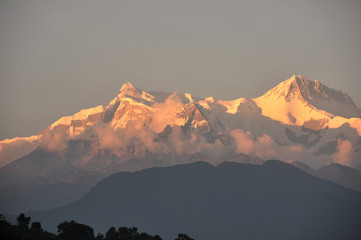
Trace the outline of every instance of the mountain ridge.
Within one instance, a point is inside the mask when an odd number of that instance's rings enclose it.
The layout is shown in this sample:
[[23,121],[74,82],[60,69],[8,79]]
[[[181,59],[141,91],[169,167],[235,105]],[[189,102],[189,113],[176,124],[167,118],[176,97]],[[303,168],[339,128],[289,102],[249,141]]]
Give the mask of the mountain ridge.
[[[174,127],[189,128],[193,131],[197,129],[211,135],[208,140],[213,141],[219,136],[235,129],[241,129],[245,132],[250,132],[256,139],[265,134],[269,135],[272,140],[282,145],[291,145],[299,142],[308,148],[309,144],[298,140],[294,142],[294,137],[290,139],[290,135],[297,135],[301,133],[298,127],[303,127],[317,132],[329,128],[338,129],[346,125],[348,126],[347,135],[352,138],[352,143],[354,150],[358,149],[357,140],[361,135],[361,119],[356,117],[347,118],[351,116],[361,116],[361,112],[348,95],[336,90],[326,87],[317,80],[313,82],[299,75],[294,75],[259,97],[250,99],[241,98],[228,101],[215,99],[211,97],[202,99],[186,94],[158,92],[148,92],[135,88],[131,82],[125,82],[118,92],[117,96],[105,106],[100,105],[93,108],[83,109],[71,116],[63,116],[38,135],[26,138],[7,139],[0,142],[0,167],[5,165],[12,161],[42,145],[42,139],[57,139],[66,141],[77,138],[88,139],[97,138],[101,129],[108,125],[115,132],[132,127],[137,130],[148,129],[156,134],[161,133],[167,126]],[[337,108],[336,99],[345,111],[337,115],[325,110],[321,105],[329,104]],[[20,153],[11,157],[12,149],[17,149],[17,142],[29,146]],[[294,133],[283,135],[284,124],[288,125],[287,131]],[[50,146],[50,150],[56,150],[58,146]],[[345,136],[345,131],[340,132]],[[352,111],[353,115],[347,113]],[[356,130],[356,134],[351,132]]]
[[81,199],[61,208],[38,212],[31,212],[30,216],[34,219],[43,222],[46,229],[54,232],[57,222],[72,219],[92,226],[97,231],[105,231],[109,226],[134,225],[147,232],[157,232],[166,239],[171,239],[175,231],[182,231],[198,239],[248,239],[252,237],[258,239],[358,239],[360,235],[359,228],[360,205],[361,193],[343,187],[314,177],[286,163],[272,160],[259,165],[232,163],[223,163],[216,166],[203,162],[199,162],[162,168],[152,168],[131,173],[121,172],[102,180]]
[[[240,98],[228,101],[208,97],[203,99],[188,94],[155,92],[147,92],[136,88],[129,82],[124,84],[115,97],[105,106],[100,105],[96,107],[82,110],[72,116],[66,116],[61,118],[35,137],[0,142],[0,176],[7,189],[12,189],[13,198],[18,199],[23,188],[12,179],[23,174],[29,177],[27,185],[29,192],[38,184],[38,175],[43,169],[35,163],[56,159],[60,163],[54,167],[54,175],[61,176],[54,181],[51,175],[46,175],[44,182],[54,184],[75,181],[85,173],[97,173],[104,177],[119,171],[135,171],[152,167],[162,167],[202,160],[215,165],[225,161],[231,161],[258,164],[270,159],[278,159],[288,163],[298,161],[317,169],[333,162],[352,167],[356,167],[361,164],[361,118],[348,118],[333,115],[291,96],[291,93],[299,90],[288,91],[290,84],[297,84],[296,75],[274,87],[287,91],[290,101],[286,102],[286,95],[269,95],[272,99],[277,98],[274,102],[264,97],[253,99]],[[78,169],[71,181],[62,173],[63,169]],[[327,89],[316,82],[312,88]],[[305,85],[309,86],[309,80],[301,78]],[[8,167],[21,164],[25,167],[21,168]],[[0,192],[0,195],[9,195],[8,191]],[[88,189],[95,181],[89,181]],[[50,154],[37,154],[43,151]],[[9,169],[5,174],[4,169]]]

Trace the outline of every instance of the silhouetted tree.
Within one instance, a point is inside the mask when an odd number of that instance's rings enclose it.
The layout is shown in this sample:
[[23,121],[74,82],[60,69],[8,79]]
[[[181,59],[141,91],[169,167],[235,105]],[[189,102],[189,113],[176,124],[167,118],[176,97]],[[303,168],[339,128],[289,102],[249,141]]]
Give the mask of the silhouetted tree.
[[138,235],[140,235],[138,233],[138,229],[135,227],[131,227],[133,228],[128,228],[128,236],[133,239]]
[[42,231],[41,223],[39,222],[32,222],[31,227],[30,229],[33,230],[37,230]]
[[18,226],[22,228],[27,229],[29,228],[30,219],[32,218],[28,217],[25,217],[25,215],[26,214],[22,213],[17,217],[17,222]]
[[120,227],[119,229],[118,227],[119,239],[122,240],[132,240],[137,238],[138,236],[139,235],[136,227],[129,228],[125,227]]
[[105,239],[108,240],[118,240],[119,238],[119,234],[116,230],[115,227],[111,227],[107,232],[105,236]]
[[119,227],[118,230],[119,236],[122,236],[120,237],[125,238],[128,234],[128,228],[126,227]]
[[194,240],[194,239],[185,234],[183,234],[179,233],[177,238],[174,240]]
[[99,233],[98,234],[96,237],[96,240],[105,240],[105,238],[103,234]]
[[111,227],[107,232],[105,236],[105,240],[162,240],[162,238],[158,235],[152,236],[144,232],[140,233],[139,233],[137,228],[135,227],[130,228],[124,227],[119,227],[117,231],[114,227]]
[[[92,228],[84,224],[77,223],[74,220],[69,222],[65,221],[58,225],[58,235],[53,234],[43,230],[40,222],[32,222],[30,229],[29,227],[30,217],[26,217],[24,214],[20,214],[17,219],[17,225],[13,225],[5,220],[4,216],[0,213],[0,240],[72,240],[163,240],[159,235],[152,236],[145,232],[139,233],[137,227],[126,228],[128,227],[119,227],[117,231],[115,227],[111,227],[107,232],[105,236],[99,232],[96,238],[94,236],[94,232]],[[193,239],[184,234],[179,234],[177,240],[193,240]]]
[[135,239],[146,240],[162,240],[162,238],[158,235],[152,236],[144,232],[143,232],[139,234],[137,239],[136,237]]
[[20,214],[17,219],[18,222],[17,225],[13,225],[9,223],[2,217],[0,220],[1,225],[0,226],[0,239],[9,240],[58,240],[57,236],[51,233],[42,230],[41,228],[41,224],[38,222],[33,222],[30,229],[28,227],[30,221],[30,217],[25,217],[25,215],[24,214]]
[[93,229],[90,227],[86,225],[78,223],[74,221],[68,222],[67,221],[60,223],[58,226],[58,236],[60,240],[95,240],[94,233]]
[[162,239],[159,235],[155,235],[153,238],[153,240],[162,240]]
[[0,226],[9,226],[10,225],[5,219],[5,218],[3,214],[0,214]]

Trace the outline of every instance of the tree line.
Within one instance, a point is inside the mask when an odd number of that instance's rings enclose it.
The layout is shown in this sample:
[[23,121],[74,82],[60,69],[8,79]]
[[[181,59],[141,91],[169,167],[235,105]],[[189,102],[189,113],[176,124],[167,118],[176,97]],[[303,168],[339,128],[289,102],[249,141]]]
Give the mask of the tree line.
[[[150,235],[144,232],[139,232],[136,227],[127,228],[129,227],[118,227],[120,228],[110,227],[106,234],[98,233],[95,237],[93,228],[84,224],[79,223],[73,220],[71,221],[65,221],[57,225],[57,234],[48,232],[42,228],[41,223],[36,221],[31,223],[31,217],[26,217],[24,213],[21,213],[17,218],[16,224],[12,224],[5,220],[4,216],[0,213],[0,239],[5,240],[163,240],[159,235]],[[174,240],[195,240],[185,234],[179,233],[177,238]]]

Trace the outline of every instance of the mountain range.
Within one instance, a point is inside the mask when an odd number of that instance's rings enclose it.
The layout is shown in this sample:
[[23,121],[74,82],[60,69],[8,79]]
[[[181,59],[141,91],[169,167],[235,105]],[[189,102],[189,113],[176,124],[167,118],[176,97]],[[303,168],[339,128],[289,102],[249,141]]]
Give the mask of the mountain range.
[[[37,135],[23,138],[6,139],[0,142],[0,211],[9,213],[58,207],[80,198],[98,181],[119,171],[135,171],[153,167],[162,167],[199,161],[204,161],[214,165],[227,161],[256,164],[260,164],[269,159],[278,159],[296,166],[316,176],[337,182],[353,189],[360,190],[358,170],[352,169],[353,174],[349,174],[351,168],[358,168],[361,164],[361,111],[347,94],[298,75],[294,75],[259,97],[248,99],[222,100],[211,97],[200,98],[187,93],[173,93],[140,90],[128,82],[123,85],[116,96],[109,104],[81,110],[73,115],[62,117]],[[329,169],[328,174],[317,169]]]
[[102,180],[81,199],[63,207],[50,210],[29,213],[33,220],[41,221],[46,229],[54,232],[59,222],[72,219],[93,227],[96,232],[104,232],[111,226],[136,226],[142,231],[159,234],[164,239],[170,239],[179,232],[184,232],[198,240],[224,239],[328,239],[361,239],[361,193],[315,177],[289,164],[270,159],[261,165],[256,165],[226,162],[220,164],[216,167],[204,162],[198,162],[170,167],[152,168],[132,173],[120,172]]

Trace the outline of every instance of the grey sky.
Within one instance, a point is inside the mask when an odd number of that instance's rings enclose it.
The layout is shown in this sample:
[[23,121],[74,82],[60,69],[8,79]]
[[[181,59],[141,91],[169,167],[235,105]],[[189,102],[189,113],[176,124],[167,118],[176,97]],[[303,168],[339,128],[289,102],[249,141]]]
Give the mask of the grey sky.
[[201,97],[212,96],[223,99],[233,99],[241,97],[257,97],[293,74],[300,74],[312,80],[318,79],[327,86],[347,92],[361,108],[361,1],[254,1],[194,1],[98,1],[0,0],[0,139],[32,135],[45,128],[63,115],[71,115],[81,109],[109,103],[124,82],[131,81],[136,87],[146,90],[156,90],[188,92]]

